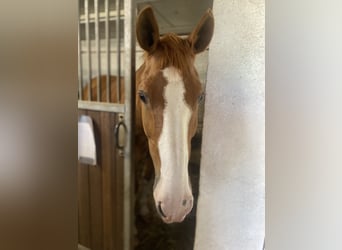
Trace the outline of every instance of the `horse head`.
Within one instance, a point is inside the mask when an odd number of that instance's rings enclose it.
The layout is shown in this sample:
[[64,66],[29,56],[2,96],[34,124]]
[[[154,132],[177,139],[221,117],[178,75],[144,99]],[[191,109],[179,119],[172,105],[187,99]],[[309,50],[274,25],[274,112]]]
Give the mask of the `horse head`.
[[160,37],[158,25],[151,7],[146,7],[140,13],[137,19],[136,32],[138,43],[145,52],[144,57],[144,62],[137,74],[137,91],[138,97],[137,109],[140,113],[142,126],[148,141],[149,150],[155,170],[155,177],[153,194],[157,211],[165,223],[181,222],[192,209],[193,205],[193,196],[188,171],[188,165],[191,149],[191,139],[196,134],[198,115],[198,106],[204,95],[197,71],[194,64],[195,56],[206,49],[209,44],[213,34],[214,24],[214,19],[210,9],[204,14],[197,25],[187,38],[182,38],[171,32]]

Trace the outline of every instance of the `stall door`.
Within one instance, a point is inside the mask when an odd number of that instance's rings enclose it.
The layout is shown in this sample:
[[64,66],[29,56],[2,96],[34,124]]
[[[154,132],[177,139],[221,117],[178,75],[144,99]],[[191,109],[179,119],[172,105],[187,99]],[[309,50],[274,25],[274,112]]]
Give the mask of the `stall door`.
[[[135,17],[135,7],[131,1],[87,0],[79,0],[79,55],[78,112],[79,116],[86,115],[92,119],[96,144],[97,158],[97,165],[89,165],[79,160],[77,168],[78,174],[78,234],[79,248],[88,248],[92,250],[111,250],[132,249],[133,208],[133,195],[132,166],[133,158],[132,154],[134,118],[135,68],[135,39],[133,29]],[[93,94],[84,95],[84,91],[92,80],[100,82],[103,76],[105,80],[100,84],[106,86],[106,90],[99,88],[88,88],[89,92],[96,91],[98,96],[94,99],[89,97]],[[112,78],[124,80],[114,90],[110,87]],[[124,100],[119,102],[110,98],[110,90],[116,91],[117,100]],[[103,91],[107,92],[103,101],[101,97]]]

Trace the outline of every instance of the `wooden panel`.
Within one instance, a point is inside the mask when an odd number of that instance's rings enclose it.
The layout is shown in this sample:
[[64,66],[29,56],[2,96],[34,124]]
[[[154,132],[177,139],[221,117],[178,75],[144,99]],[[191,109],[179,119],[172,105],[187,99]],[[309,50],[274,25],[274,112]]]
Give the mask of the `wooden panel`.
[[113,193],[115,194],[114,207],[116,221],[112,222],[114,223],[114,228],[115,238],[117,239],[115,243],[115,250],[119,250],[123,249],[123,195],[123,176],[124,158],[122,157],[117,153],[115,155],[117,164],[115,170],[115,175],[113,179],[115,180],[116,185],[113,186]]
[[90,248],[93,250],[103,250],[103,231],[102,194],[102,174],[103,168],[102,163],[102,159],[99,157],[102,150],[102,142],[100,136],[102,132],[100,132],[100,123],[101,125],[100,116],[100,112],[92,111],[88,111],[88,115],[93,118],[93,122],[95,135],[95,139],[97,147],[97,152],[98,166],[89,166],[89,178],[90,212],[91,238],[91,243]]
[[115,146],[114,129],[118,121],[118,115],[113,113],[90,111],[80,111],[79,114],[86,114],[92,117],[94,125],[97,149],[97,156],[98,162],[97,166],[91,166],[79,164],[78,168],[79,206],[79,243],[93,250],[119,250],[123,249],[123,158],[119,156]]
[[114,146],[113,139],[114,135],[113,130],[116,123],[115,119],[115,115],[107,112],[101,112],[101,133],[102,149],[101,153],[102,165],[102,175],[103,183],[102,181],[103,199],[103,233],[104,249],[107,250],[115,249],[113,247],[113,218],[114,214],[113,209],[113,195],[116,195],[112,192],[112,188],[115,182],[113,184],[113,174],[115,167]]
[[[89,204],[90,206],[89,193],[89,169],[87,165],[82,164],[78,163],[78,228],[79,236],[78,234],[79,243],[85,246],[90,247],[90,209]],[[79,115],[85,114],[86,116],[87,112],[85,111],[79,111]]]

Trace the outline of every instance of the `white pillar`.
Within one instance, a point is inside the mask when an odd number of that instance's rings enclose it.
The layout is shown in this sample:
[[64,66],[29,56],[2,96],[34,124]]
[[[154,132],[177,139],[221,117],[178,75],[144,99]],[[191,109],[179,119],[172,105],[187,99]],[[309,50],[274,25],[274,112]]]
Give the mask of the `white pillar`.
[[262,250],[265,226],[265,113],[264,68],[265,38],[264,33],[265,5],[263,0],[242,0],[236,1],[214,0],[215,33],[210,46],[209,55],[203,135],[200,186],[200,191],[198,203],[197,222],[195,245],[195,250]]

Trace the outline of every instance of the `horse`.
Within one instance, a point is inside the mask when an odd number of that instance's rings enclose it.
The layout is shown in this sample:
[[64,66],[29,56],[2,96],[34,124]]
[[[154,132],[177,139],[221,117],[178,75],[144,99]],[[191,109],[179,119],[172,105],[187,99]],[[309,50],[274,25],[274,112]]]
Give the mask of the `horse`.
[[[193,196],[188,171],[188,166],[191,149],[191,140],[196,132],[198,120],[198,111],[199,103],[204,99],[204,93],[194,64],[195,56],[207,48],[213,35],[214,27],[214,20],[211,8],[206,11],[196,26],[187,38],[182,38],[173,33],[167,33],[160,37],[158,24],[151,6],[147,6],[141,10],[137,18],[136,27],[136,37],[140,46],[144,51],[144,62],[136,72],[136,97],[135,151],[141,160],[147,153],[151,157],[154,168],[154,177],[153,196],[156,209],[161,219],[166,223],[182,222],[192,209],[193,205]],[[111,76],[111,101],[123,103],[123,98],[117,101],[116,92],[116,78]],[[105,101],[106,91],[106,77],[101,75],[101,101]],[[97,81],[95,77],[91,82],[92,94],[91,100],[97,100]],[[89,93],[86,86],[82,98],[87,99]],[[121,88],[121,98],[125,89]],[[125,80],[121,78],[121,83]]]

